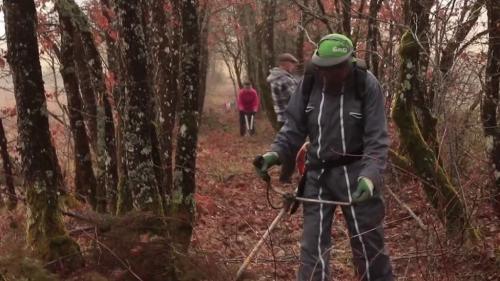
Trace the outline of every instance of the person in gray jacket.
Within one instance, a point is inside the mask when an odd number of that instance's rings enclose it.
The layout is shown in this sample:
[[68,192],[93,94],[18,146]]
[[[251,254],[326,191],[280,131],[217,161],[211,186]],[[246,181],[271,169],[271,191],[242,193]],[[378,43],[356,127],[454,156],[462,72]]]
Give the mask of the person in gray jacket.
[[[285,111],[291,97],[297,89],[298,82],[293,75],[299,62],[294,56],[288,53],[282,53],[277,57],[278,66],[271,69],[269,75],[266,80],[270,85],[273,102],[274,111],[275,111],[279,128],[283,126],[285,122]],[[294,171],[295,162],[290,162],[289,165],[283,165],[281,170],[280,179],[281,182],[289,182]]]
[[[386,164],[389,142],[384,105],[384,97],[379,83],[373,74],[359,67],[353,55],[353,46],[350,39],[340,34],[330,34],[321,39],[311,61],[314,66],[312,76],[307,79],[305,75],[296,92],[292,97],[285,112],[286,122],[277,135],[270,151],[259,157],[254,162],[258,175],[269,181],[268,169],[272,166],[291,162],[308,136],[310,144],[307,154],[307,170],[301,196],[314,199],[349,202],[350,206],[342,206],[342,211],[347,222],[355,267],[360,280],[369,281],[390,281],[394,279],[389,257],[384,246],[383,223],[385,208],[381,193],[383,186],[383,171]],[[331,229],[335,206],[326,204],[312,203],[303,203],[304,220],[300,256],[300,264],[297,280],[330,281],[329,256],[334,250],[331,245]]]
[[266,80],[270,85],[274,108],[279,126],[281,128],[285,121],[285,116],[284,114],[289,101],[297,87],[298,83],[293,75],[299,62],[294,56],[288,53],[283,53],[278,56],[278,66],[271,69],[269,75]]

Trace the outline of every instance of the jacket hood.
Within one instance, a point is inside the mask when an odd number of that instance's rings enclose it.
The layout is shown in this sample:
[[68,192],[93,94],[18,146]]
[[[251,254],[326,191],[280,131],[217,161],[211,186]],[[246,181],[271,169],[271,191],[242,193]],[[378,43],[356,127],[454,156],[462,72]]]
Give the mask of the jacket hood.
[[272,83],[271,82],[280,78],[284,76],[291,76],[291,74],[287,72],[287,71],[283,69],[278,67],[275,67],[270,70],[270,73],[266,80],[267,80],[268,83]]

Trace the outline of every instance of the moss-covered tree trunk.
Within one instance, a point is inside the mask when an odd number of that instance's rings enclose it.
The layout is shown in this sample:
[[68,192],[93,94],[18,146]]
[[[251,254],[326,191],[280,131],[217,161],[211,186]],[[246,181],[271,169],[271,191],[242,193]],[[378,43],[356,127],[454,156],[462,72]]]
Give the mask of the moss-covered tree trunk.
[[481,112],[481,117],[487,144],[487,151],[493,166],[494,183],[493,200],[498,215],[500,215],[500,131],[498,119],[499,113],[500,67],[500,6],[497,1],[492,0],[488,0],[486,4],[488,16],[488,28],[489,32],[488,53],[488,60],[486,70],[486,76],[485,89],[482,101]]
[[104,105],[105,125],[104,131],[105,149],[105,175],[106,197],[107,211],[111,213],[115,213],[116,211],[117,194],[118,178],[118,164],[117,153],[116,132],[115,123],[113,115],[113,110],[109,98],[105,97],[103,101]]
[[[105,33],[105,39],[108,68],[108,76],[115,82],[110,84],[109,94],[113,97],[117,116],[116,125],[110,121],[106,122],[106,148],[107,146],[106,156],[110,163],[106,165],[107,185],[107,194],[108,208],[111,213],[117,213],[117,206],[119,190],[118,186],[126,180],[126,171],[125,162],[122,151],[121,133],[120,128],[121,116],[123,115],[122,104],[124,89],[121,76],[120,65],[121,61],[119,56],[120,54],[118,47],[119,42],[111,34],[117,30],[117,23],[116,16],[113,15],[113,7],[109,0],[100,0],[103,13],[109,24],[108,29]],[[113,108],[107,98],[105,101],[105,110],[106,120],[113,120]]]
[[170,195],[172,187],[172,163],[173,141],[172,137],[176,118],[176,110],[178,90],[179,60],[180,52],[179,48],[180,44],[180,19],[178,1],[171,1],[172,8],[171,13],[167,14],[164,10],[164,1],[160,1],[148,0],[150,6],[152,19],[151,24],[151,36],[153,37],[151,49],[152,52],[151,56],[154,68],[154,90],[156,101],[156,114],[155,119],[157,126],[159,147],[161,162],[161,168],[163,175],[160,191],[163,200],[166,205],[166,198]]
[[196,164],[196,152],[198,136],[198,119],[199,73],[200,37],[198,23],[197,0],[181,0],[182,43],[181,45],[182,55],[182,67],[180,75],[181,91],[181,107],[179,115],[179,129],[177,139],[176,153],[174,175],[174,184],[169,209],[169,215],[176,217],[175,223],[172,226],[172,237],[175,237],[177,243],[185,250],[189,245],[192,233],[195,211],[195,202],[194,197],[196,184],[195,180]]
[[63,184],[55,149],[51,141],[45,95],[43,84],[36,32],[37,17],[34,0],[3,0],[8,52],[7,57],[12,72],[17,113],[17,122],[24,183],[26,190],[27,216],[27,242],[29,249],[33,250],[36,255],[46,261],[60,260],[54,265],[63,265],[67,268],[80,266],[82,261],[78,246],[66,233],[62,220],[58,198],[58,190]]
[[420,61],[419,46],[411,31],[407,31],[402,38],[400,49],[401,62],[400,73],[400,83],[401,87],[395,96],[394,105],[392,116],[398,128],[401,142],[407,151],[410,160],[416,172],[422,179],[423,187],[429,201],[436,210],[439,217],[445,225],[448,233],[453,234],[461,233],[469,226],[467,213],[459,197],[457,192],[451,184],[444,170],[437,161],[435,153],[424,140],[416,119],[413,98],[423,85],[421,85],[419,73],[420,67]]
[[[79,36],[82,42],[85,60],[90,74],[90,81],[97,100],[97,171],[98,185],[96,191],[96,197],[97,203],[96,210],[99,212],[106,212],[107,208],[107,192],[114,192],[116,189],[116,166],[109,165],[116,162],[108,158],[108,156],[114,157],[114,126],[110,109],[106,116],[106,104],[109,104],[104,77],[104,73],[100,55],[94,40],[90,26],[86,17],[79,8],[75,10],[75,17],[82,18],[82,22],[79,26]],[[72,0],[66,0],[72,5],[78,7]]]
[[[116,149],[118,164],[118,180],[117,191],[116,214],[121,215],[125,214],[133,209],[132,192],[128,183],[127,167],[125,153],[124,130],[125,126],[123,116],[120,112],[117,116],[116,138],[117,150]],[[124,105],[120,104],[118,106],[118,112],[123,111]]]
[[[118,179],[117,186],[116,209],[115,214],[120,215],[125,214],[133,209],[133,205],[132,192],[128,183],[127,162],[126,164],[124,134],[125,122],[124,118],[125,114],[125,94],[126,88],[123,82],[120,82],[123,76],[121,73],[118,77],[118,81],[121,85],[116,88],[114,93],[117,104],[116,107],[118,112],[117,116],[116,137],[116,147],[117,165]],[[121,66],[120,69],[124,69]]]
[[63,80],[68,102],[68,109],[71,133],[73,138],[74,156],[75,180],[75,189],[77,196],[84,198],[89,202],[94,209],[96,208],[96,197],[95,195],[97,182],[92,167],[92,160],[89,142],[85,127],[83,115],[82,100],[80,94],[79,85],[74,58],[74,43],[75,31],[69,15],[61,10],[60,2],[56,2],[56,10],[58,11],[61,30],[61,50],[59,59],[61,64],[60,72]]
[[[116,187],[116,165],[114,168],[114,172],[107,168],[107,164],[112,163],[112,161],[106,159],[108,148],[107,146],[110,142],[106,140],[106,129],[114,129],[114,126],[109,126],[105,123],[113,122],[113,119],[107,120],[105,113],[106,113],[105,106],[107,96],[103,70],[100,55],[96,46],[87,16],[82,11],[76,3],[72,0],[57,0],[56,3],[60,14],[67,18],[67,24],[72,26],[75,32],[73,45],[78,47],[78,52],[74,54],[75,59],[78,63],[79,70],[90,85],[92,89],[86,89],[87,93],[83,95],[88,99],[93,112],[95,120],[96,132],[92,132],[94,139],[94,149],[97,161],[97,184],[95,193],[96,209],[99,212],[105,212],[107,207],[106,196],[106,184],[109,183],[107,173],[108,169],[110,173],[108,177],[115,178],[111,181],[115,186],[108,189],[114,190]],[[114,136],[114,131],[107,136]],[[88,87],[88,84],[83,87]]]
[[74,44],[75,52],[75,57],[76,69],[79,82],[80,91],[82,96],[83,104],[83,114],[88,132],[88,136],[90,141],[92,150],[94,157],[97,157],[97,102],[95,94],[92,88],[91,78],[88,70],[87,63],[84,56],[83,57],[84,49],[81,41],[75,37],[75,46]]
[[[428,35],[430,31],[430,11],[435,0],[421,0],[417,1],[411,0],[406,0],[404,3],[403,14],[404,12],[404,22],[406,25],[411,27],[412,32],[414,32],[419,40],[419,44],[422,49],[421,52],[427,55],[419,56],[419,63],[420,67],[419,71],[426,72],[429,64],[430,57],[426,54],[430,54],[430,41]],[[437,139],[437,119],[432,111],[433,105],[433,93],[425,87],[420,87],[417,92],[414,92],[413,98],[416,116],[419,128],[424,139],[431,149],[433,149],[434,153],[438,154],[439,145]]]
[[[142,22],[145,38],[145,44],[147,56],[148,84],[150,85],[152,92],[151,107],[150,109],[152,121],[150,123],[151,128],[152,156],[155,172],[155,174],[163,207],[165,202],[164,180],[164,173],[161,154],[160,139],[160,130],[157,118],[160,114],[159,98],[156,88],[155,82],[158,75],[159,66],[157,62],[158,49],[159,41],[163,39],[159,36],[165,37],[167,34],[160,34],[156,30],[158,29],[153,27],[154,24],[153,13],[162,13],[165,18],[165,14],[164,1],[143,0],[141,2]],[[159,9],[159,11],[154,10]]]
[[[17,196],[15,190],[14,182],[13,178],[12,163],[8,151],[7,141],[2,119],[0,117],[0,152],[2,160],[3,166],[3,172],[5,179],[5,189],[0,191],[0,201],[5,200],[7,207],[11,210],[16,208],[17,204]],[[3,195],[4,199],[1,199]],[[4,202],[0,202],[0,206],[1,204]]]
[[[124,138],[126,109],[125,104],[125,92],[126,94],[125,74],[121,70],[125,68],[122,59],[117,59],[117,64],[114,69],[116,74],[117,84],[113,91],[113,94],[117,110],[116,135],[116,150],[117,172],[118,180],[117,185],[116,214],[121,215],[125,214],[133,209],[133,205],[132,192],[128,183],[128,177],[126,157],[126,151]],[[115,46],[121,45],[119,40]]]
[[127,89],[125,96],[125,104],[126,114],[124,118],[124,127],[125,155],[127,164],[128,184],[132,192],[134,207],[143,211],[150,211],[156,213],[163,213],[163,209],[156,179],[152,151],[151,129],[152,115],[150,111],[152,102],[152,91],[147,79],[147,54],[145,46],[144,35],[140,17],[140,3],[133,1],[119,0],[116,5],[117,14],[120,21],[120,35],[123,39],[124,49],[124,67]]

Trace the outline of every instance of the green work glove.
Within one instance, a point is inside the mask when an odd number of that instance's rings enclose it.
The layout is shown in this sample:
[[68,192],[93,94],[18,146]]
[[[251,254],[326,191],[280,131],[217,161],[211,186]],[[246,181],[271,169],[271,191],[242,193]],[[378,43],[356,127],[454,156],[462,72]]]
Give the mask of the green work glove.
[[280,163],[278,155],[276,152],[268,152],[263,155],[257,156],[254,161],[253,164],[259,177],[260,177],[265,181],[270,181],[270,177],[268,173],[268,171],[271,167],[275,165],[279,165]]
[[352,194],[352,203],[359,203],[365,201],[373,196],[373,192],[374,186],[372,181],[368,178],[364,177],[360,177],[358,180],[358,183],[356,191]]

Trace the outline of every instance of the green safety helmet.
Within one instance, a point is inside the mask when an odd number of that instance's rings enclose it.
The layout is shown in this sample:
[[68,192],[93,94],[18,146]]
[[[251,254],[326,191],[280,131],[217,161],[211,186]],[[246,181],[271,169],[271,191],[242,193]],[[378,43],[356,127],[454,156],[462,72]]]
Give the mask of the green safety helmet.
[[354,49],[352,41],[346,36],[341,34],[334,33],[325,36],[321,39],[312,57],[312,63],[319,67],[329,67],[337,65],[342,63],[351,58]]

